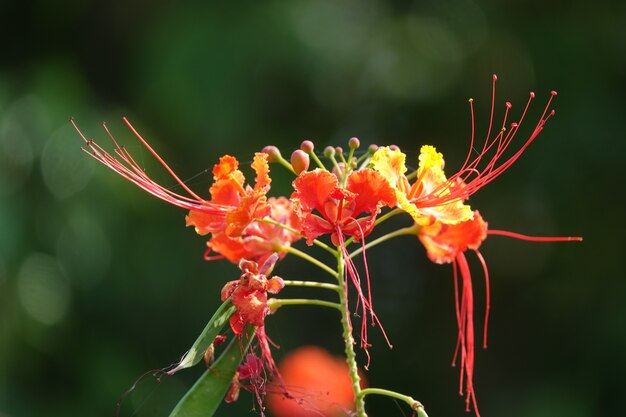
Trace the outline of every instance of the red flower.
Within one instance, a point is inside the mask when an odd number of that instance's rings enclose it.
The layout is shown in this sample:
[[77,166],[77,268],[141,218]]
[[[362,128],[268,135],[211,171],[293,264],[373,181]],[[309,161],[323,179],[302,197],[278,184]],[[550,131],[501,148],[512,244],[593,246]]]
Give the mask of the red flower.
[[278,293],[284,286],[283,280],[275,276],[268,280],[266,274],[270,274],[274,265],[278,259],[278,255],[273,255],[267,259],[260,268],[255,261],[241,260],[239,266],[242,271],[242,274],[239,280],[231,281],[224,286],[221,292],[221,296],[222,302],[232,297],[232,302],[237,310],[234,315],[230,317],[230,325],[235,334],[242,335],[245,323],[255,326],[260,327],[264,325],[264,319],[269,312],[269,308],[267,304],[267,293]]
[[[345,188],[340,187],[337,177],[328,171],[317,169],[312,171],[302,172],[293,183],[295,191],[292,196],[296,211],[301,220],[303,233],[309,244],[317,237],[326,234],[330,234],[334,244],[339,246],[339,239],[338,234],[352,236],[358,241],[370,233],[374,225],[375,219],[382,206],[394,206],[396,202],[395,193],[385,178],[377,172],[370,169],[364,169],[352,172],[348,175]],[[363,214],[367,216],[358,217]]]
[[355,399],[348,367],[345,360],[331,356],[327,351],[315,346],[306,346],[298,349],[288,354],[278,367],[284,387],[280,387],[275,382],[267,397],[267,406],[275,417],[334,417],[342,415],[348,415],[354,408]]
[[213,167],[214,183],[210,188],[211,204],[216,204],[225,207],[226,215],[215,215],[202,210],[191,210],[186,219],[187,226],[194,226],[197,233],[203,235],[210,233],[223,233],[227,236],[239,236],[248,225],[255,219],[262,218],[269,214],[271,208],[267,205],[266,196],[271,180],[269,176],[269,167],[267,161],[267,153],[256,153],[252,165],[256,173],[255,187],[244,186],[245,179],[243,174],[238,168],[238,161],[234,157],[227,155],[221,157],[219,163]]

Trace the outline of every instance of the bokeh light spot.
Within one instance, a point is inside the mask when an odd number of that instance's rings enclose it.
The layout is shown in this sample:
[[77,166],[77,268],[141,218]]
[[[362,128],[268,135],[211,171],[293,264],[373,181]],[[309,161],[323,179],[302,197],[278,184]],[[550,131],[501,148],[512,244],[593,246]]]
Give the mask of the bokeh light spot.
[[34,319],[45,325],[53,325],[59,323],[68,311],[70,298],[70,291],[69,284],[59,264],[56,259],[48,255],[40,253],[32,253],[23,263],[18,274],[18,293],[21,304],[26,312]]
[[44,181],[50,192],[56,197],[60,199],[66,198],[76,193],[84,188],[89,181],[94,171],[94,164],[80,151],[78,146],[73,146],[67,137],[73,137],[68,125],[56,131],[49,139],[44,148],[41,160],[41,168]]

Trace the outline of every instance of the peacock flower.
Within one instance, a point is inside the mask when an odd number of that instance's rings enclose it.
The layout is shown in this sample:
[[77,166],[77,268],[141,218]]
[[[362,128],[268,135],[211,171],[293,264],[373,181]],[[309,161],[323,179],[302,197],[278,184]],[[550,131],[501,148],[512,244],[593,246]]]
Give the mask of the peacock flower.
[[221,292],[221,300],[226,301],[229,297],[237,310],[230,319],[230,324],[233,331],[236,335],[241,335],[246,324],[259,327],[263,326],[265,318],[270,310],[267,303],[267,293],[277,294],[284,286],[284,281],[279,277],[275,276],[269,279],[267,277],[271,272],[278,259],[278,255],[271,255],[260,267],[256,262],[247,260],[241,260],[239,266],[242,272],[240,279],[228,282],[223,288]]
[[296,212],[301,222],[302,230],[308,244],[321,235],[330,234],[334,244],[339,246],[344,235],[354,237],[357,241],[361,240],[371,232],[377,215],[383,205],[391,207],[397,203],[394,191],[384,177],[379,173],[370,169],[363,169],[350,172],[346,180],[345,188],[340,186],[337,176],[329,171],[318,169],[303,172],[292,182],[295,190],[291,198],[294,203]]
[[458,224],[472,219],[473,213],[470,207],[463,202],[484,186],[494,180],[512,165],[538,136],[547,122],[554,114],[554,110],[550,110],[552,99],[556,96],[556,92],[552,91],[543,112],[528,139],[509,157],[504,156],[518,132],[535,97],[532,91],[519,119],[507,126],[510,111],[512,107],[511,103],[506,102],[504,115],[499,129],[492,135],[494,123],[494,109],[497,76],[493,75],[491,110],[488,129],[482,146],[476,146],[473,100],[469,99],[472,131],[469,149],[464,164],[455,174],[447,178],[444,172],[444,156],[433,147],[428,145],[421,147],[418,168],[414,174],[416,179],[412,185],[405,174],[407,170],[405,163],[406,156],[397,149],[388,147],[379,148],[371,158],[371,167],[381,173],[389,182],[395,191],[399,207],[411,215],[418,225],[427,225],[437,221],[443,224]]
[[[483,257],[478,250],[480,246],[487,236],[487,224],[482,218],[479,212],[475,211],[472,219],[452,225],[438,222],[419,228],[418,238],[426,248],[427,255],[433,262],[441,264],[452,263],[454,274],[455,303],[458,332],[457,345],[453,361],[454,365],[459,353],[461,360],[459,390],[462,395],[465,384],[466,408],[468,412],[472,403],[477,416],[479,416],[475,395],[473,382],[474,360],[474,327],[473,322],[474,308],[471,272],[464,253],[469,249],[474,250],[482,264],[484,270],[487,290],[483,344],[486,348],[487,327],[489,308],[489,283],[487,267]],[[461,290],[459,298],[458,278],[460,272]]]
[[275,198],[271,197],[266,201],[270,208],[270,212],[267,218],[274,222],[251,222],[239,236],[230,236],[222,232],[215,232],[207,243],[210,251],[218,252],[221,256],[204,256],[208,260],[217,259],[223,257],[234,263],[238,263],[242,259],[252,260],[260,264],[264,263],[266,259],[274,253],[278,253],[281,258],[285,256],[287,247],[293,242],[298,240],[302,237],[296,232],[301,228],[299,219],[293,210],[293,205],[290,200],[284,197]]
[[[372,168],[386,177],[394,190],[399,207],[412,216],[417,225],[426,225],[438,221],[444,224],[456,224],[472,218],[472,212],[469,206],[464,204],[462,198],[453,195],[453,191],[462,189],[462,185],[454,182],[449,182],[444,173],[444,162],[443,155],[430,145],[423,145],[420,152],[418,168],[416,173],[417,179],[412,185],[405,175],[407,169],[405,163],[406,155],[397,148],[387,147],[380,147],[373,155],[370,162]],[[435,193],[443,198],[447,198],[445,204],[430,204],[427,197]]]
[[186,225],[195,227],[196,232],[201,235],[205,235],[209,233],[223,233],[227,236],[239,236],[243,231],[253,220],[265,217],[270,211],[266,196],[271,180],[269,176],[269,167],[266,153],[256,153],[251,165],[256,174],[254,187],[244,186],[245,180],[243,173],[238,169],[239,164],[236,158],[226,155],[220,158],[219,163],[214,166],[213,170],[214,182],[209,191],[211,196],[210,203],[225,207],[226,215],[217,215],[201,210],[192,209],[186,218]]

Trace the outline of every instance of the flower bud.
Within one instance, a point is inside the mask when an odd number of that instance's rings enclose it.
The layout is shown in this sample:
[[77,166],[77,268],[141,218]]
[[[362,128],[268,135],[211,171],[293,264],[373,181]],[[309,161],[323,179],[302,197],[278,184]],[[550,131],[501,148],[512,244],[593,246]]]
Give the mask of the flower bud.
[[353,137],[349,139],[348,143],[350,148],[353,149],[358,149],[360,146],[360,141],[357,137]]
[[298,149],[293,152],[291,156],[290,162],[297,176],[302,172],[307,170],[309,166],[310,161],[309,156],[304,150]]
[[309,154],[314,151],[314,146],[313,142],[309,140],[306,140],[301,143],[300,149],[306,153]]
[[335,148],[334,148],[331,146],[326,146],[323,153],[325,157],[331,158],[332,157],[335,155]]
[[267,292],[274,294],[276,294],[282,290],[284,288],[285,284],[283,279],[277,276],[273,276],[267,283]]
[[265,146],[262,150],[262,152],[268,155],[268,162],[273,163],[271,162],[275,162],[281,158],[281,154],[279,150],[276,146]]
[[370,154],[374,154],[378,149],[378,145],[374,144],[372,144],[368,147],[368,151]]

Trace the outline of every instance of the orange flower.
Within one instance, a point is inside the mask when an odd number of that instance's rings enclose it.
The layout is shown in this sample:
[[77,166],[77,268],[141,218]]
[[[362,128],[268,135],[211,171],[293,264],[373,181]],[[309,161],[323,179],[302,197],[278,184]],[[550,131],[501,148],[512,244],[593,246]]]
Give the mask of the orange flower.
[[[368,235],[373,228],[376,216],[382,206],[394,206],[396,202],[394,191],[383,176],[379,173],[370,169],[364,169],[350,172],[347,179],[345,188],[340,187],[337,177],[333,173],[319,169],[301,173],[293,183],[295,191],[291,198],[295,205],[295,209],[301,221],[303,234],[307,239],[308,244],[321,235],[330,234],[334,244],[338,246],[340,239],[339,234],[354,237],[357,241]],[[367,216],[359,217],[362,213]]]
[[350,414],[354,409],[354,403],[355,399],[348,368],[345,360],[331,356],[327,351],[315,346],[306,346],[293,351],[286,356],[278,367],[282,380],[283,388],[274,381],[273,388],[268,392],[266,404],[274,417],[318,417],[322,416],[333,417]]
[[[487,236],[487,225],[477,210],[473,214],[473,219],[453,225],[449,225],[436,222],[431,225],[421,227],[418,236],[426,248],[428,257],[435,263],[453,263],[456,313],[458,331],[457,346],[453,360],[454,364],[459,353],[461,357],[460,391],[463,395],[463,386],[465,382],[466,404],[466,410],[470,410],[470,403],[473,403],[475,412],[479,416],[473,384],[474,356],[473,294],[471,274],[464,252],[469,249],[474,250],[483,266],[486,280],[487,298],[487,306],[485,314],[484,337],[483,344],[486,348],[487,323],[489,308],[489,282],[486,264],[478,249]],[[459,271],[462,279],[461,296],[459,301],[458,278]]]
[[[273,253],[278,253],[281,258],[286,254],[284,247],[299,239],[300,235],[291,230],[300,230],[300,222],[293,210],[291,201],[283,197],[275,198],[271,197],[266,201],[270,208],[269,218],[289,229],[274,224],[259,222],[251,222],[239,236],[229,236],[224,233],[215,233],[207,243],[209,250],[215,251],[234,263],[238,263],[242,258],[256,261],[260,265]],[[206,257],[206,259],[215,259],[215,257]]]
[[256,173],[255,187],[244,186],[245,179],[243,174],[238,168],[238,161],[234,157],[227,155],[221,157],[219,163],[213,167],[214,183],[210,189],[211,199],[210,203],[226,207],[226,215],[216,215],[200,210],[191,210],[186,219],[186,226],[194,226],[197,233],[203,235],[210,233],[223,233],[227,236],[239,236],[248,225],[255,219],[262,218],[269,214],[271,208],[267,205],[266,196],[271,180],[269,176],[269,167],[267,161],[267,153],[256,153],[252,165]]

